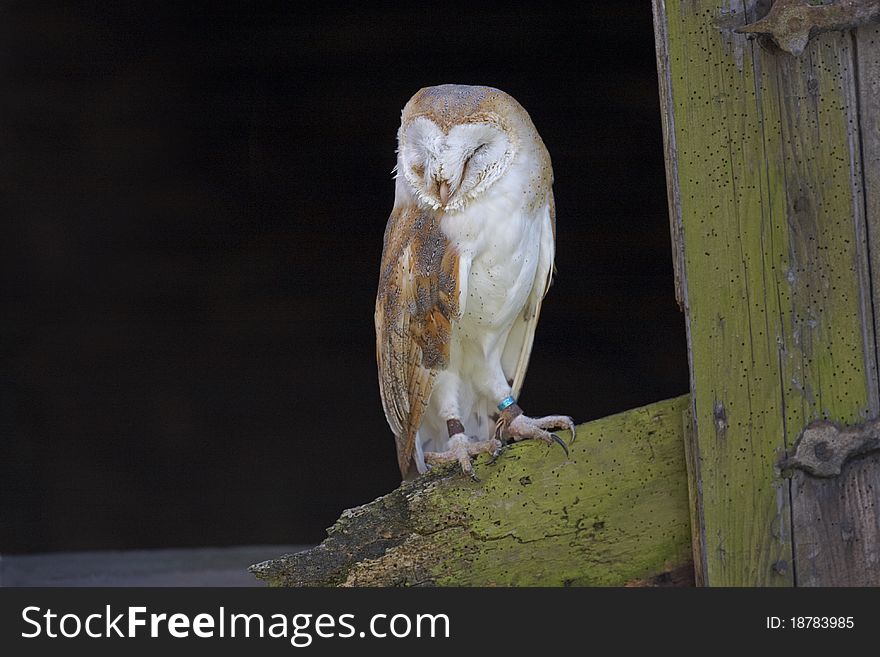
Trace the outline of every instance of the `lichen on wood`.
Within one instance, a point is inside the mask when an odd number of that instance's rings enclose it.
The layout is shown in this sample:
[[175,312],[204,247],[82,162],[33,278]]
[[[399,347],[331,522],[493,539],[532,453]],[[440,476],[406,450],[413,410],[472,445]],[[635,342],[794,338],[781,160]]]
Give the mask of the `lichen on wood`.
[[655,585],[692,583],[688,495],[682,433],[682,415],[689,397],[679,397],[581,425],[567,459],[560,448],[530,441],[508,447],[493,465],[482,456],[474,466],[480,482],[464,477],[455,465],[439,468],[366,505],[344,512],[321,545],[302,553],[287,555],[252,566],[250,571],[273,586],[496,586]]
[[[829,528],[845,510],[842,501],[849,490],[870,492],[878,472],[864,464],[850,464],[839,478],[815,481],[801,471],[788,480],[776,465],[808,423],[823,419],[847,425],[863,421],[879,413],[875,333],[877,249],[873,249],[878,231],[878,143],[880,42],[872,25],[850,33],[825,33],[812,40],[799,58],[763,46],[727,28],[753,22],[767,3],[654,0],[662,111],[664,120],[676,270],[686,317],[691,369],[694,431],[690,446],[697,537],[698,571],[707,585],[780,585],[866,581],[857,572],[876,564],[877,545],[868,550]],[[878,535],[876,497],[865,496],[854,525],[865,528],[858,540]],[[808,563],[815,576],[797,581]],[[801,540],[818,530],[821,540]]]

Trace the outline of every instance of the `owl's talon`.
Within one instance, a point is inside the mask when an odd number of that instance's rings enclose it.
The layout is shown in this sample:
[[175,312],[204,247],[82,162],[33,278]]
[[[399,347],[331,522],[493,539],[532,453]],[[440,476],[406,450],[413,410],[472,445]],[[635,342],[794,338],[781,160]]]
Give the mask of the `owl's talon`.
[[556,433],[552,433],[547,429],[558,429],[567,428],[574,434],[575,430],[573,420],[567,416],[549,416],[541,418],[533,418],[520,414],[509,421],[503,431],[515,441],[520,441],[528,439],[539,439],[549,444],[555,443],[561,446],[567,457],[571,456],[567,445]]
[[556,434],[550,434],[550,438],[558,444],[564,451],[567,458],[569,455],[569,451],[568,447],[562,439]]
[[497,446],[492,452],[487,464],[492,465],[497,462],[501,455],[503,451],[504,445],[501,441],[496,440]]

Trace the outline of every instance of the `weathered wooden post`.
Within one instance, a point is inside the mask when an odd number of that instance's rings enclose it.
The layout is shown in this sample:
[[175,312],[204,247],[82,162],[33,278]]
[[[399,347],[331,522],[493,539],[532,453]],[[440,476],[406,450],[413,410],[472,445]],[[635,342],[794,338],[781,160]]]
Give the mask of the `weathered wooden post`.
[[[710,585],[880,585],[880,460],[870,434],[857,441],[840,439],[846,433],[828,431],[796,453],[796,440],[811,422],[824,419],[848,426],[879,415],[875,314],[880,305],[880,243],[880,29],[875,25],[819,34],[785,14],[777,23],[800,33],[753,37],[734,31],[766,15],[769,4],[712,0],[653,0],[678,298],[686,317],[692,385],[692,433],[688,441],[698,582]],[[822,478],[810,473],[810,461],[846,460],[849,451],[869,454],[844,463],[840,474]],[[774,10],[817,12],[795,5],[822,4],[782,0]],[[765,21],[750,32],[781,30]]]

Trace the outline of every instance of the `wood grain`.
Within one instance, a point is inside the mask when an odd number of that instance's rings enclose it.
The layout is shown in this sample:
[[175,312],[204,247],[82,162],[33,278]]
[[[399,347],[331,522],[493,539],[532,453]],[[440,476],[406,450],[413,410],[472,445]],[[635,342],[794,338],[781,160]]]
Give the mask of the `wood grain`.
[[840,476],[830,479],[817,478],[803,472],[797,472],[792,479],[793,494],[792,501],[795,535],[797,582],[798,586],[880,586],[880,482],[880,455],[873,454],[846,463]]
[[[875,333],[880,320],[877,313],[880,309],[880,283],[875,278],[880,272],[880,26],[865,26],[854,32],[854,46],[858,71],[857,87],[858,95],[858,119],[863,177],[863,189],[864,213],[867,229],[868,250],[870,254],[870,265],[873,283],[872,288]],[[876,408],[873,414],[880,415],[880,408]]]
[[[798,527],[792,528],[792,487],[775,465],[807,423],[822,418],[850,424],[869,418],[877,410],[877,382],[864,188],[859,104],[866,106],[858,61],[876,56],[877,42],[854,48],[850,33],[828,33],[813,40],[800,58],[764,47],[731,29],[756,18],[739,3],[696,0],[688,3],[654,0],[655,19],[665,27],[658,29],[658,69],[667,81],[664,124],[672,130],[667,139],[667,167],[672,170],[670,193],[678,195],[673,235],[681,255],[680,278],[688,331],[694,416],[694,492],[702,549],[698,569],[707,585],[794,585]],[[670,159],[669,141],[674,139],[675,160]]]
[[[880,458],[876,454],[856,459],[844,465],[840,476],[829,479],[817,478],[798,471],[792,479],[792,505],[795,545],[797,584],[807,586],[880,586]],[[870,371],[876,366],[876,314],[878,307],[878,286],[875,278],[878,268],[880,229],[880,26],[865,26],[850,34],[855,65],[855,77],[845,79],[848,140],[853,170],[853,217],[860,261],[856,269],[864,308],[874,310],[867,313],[862,327],[866,346],[866,369]],[[876,370],[869,377],[868,407],[871,418],[880,415],[880,399],[876,387]]]

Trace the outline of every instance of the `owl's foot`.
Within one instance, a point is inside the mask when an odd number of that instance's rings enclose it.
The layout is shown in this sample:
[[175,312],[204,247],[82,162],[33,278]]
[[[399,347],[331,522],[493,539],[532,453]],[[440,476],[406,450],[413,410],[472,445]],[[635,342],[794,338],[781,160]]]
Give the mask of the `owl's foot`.
[[528,439],[539,439],[551,445],[555,443],[562,447],[568,457],[569,453],[568,446],[553,430],[568,429],[571,433],[570,445],[576,437],[576,427],[571,417],[559,415],[547,416],[539,418],[533,418],[525,416],[517,405],[513,404],[504,410],[499,417],[496,426],[496,438],[509,439],[516,442]]
[[473,470],[471,458],[482,453],[497,454],[501,447],[501,443],[494,438],[479,442],[471,442],[470,438],[464,433],[457,433],[451,437],[448,444],[449,450],[442,452],[428,452],[424,454],[425,462],[430,465],[438,465],[457,461],[460,465],[463,473],[468,475],[475,481],[479,481]]

